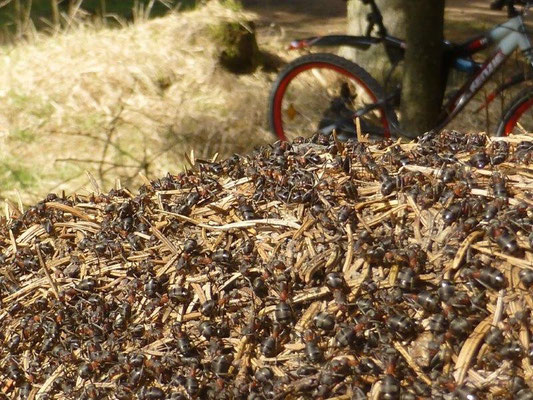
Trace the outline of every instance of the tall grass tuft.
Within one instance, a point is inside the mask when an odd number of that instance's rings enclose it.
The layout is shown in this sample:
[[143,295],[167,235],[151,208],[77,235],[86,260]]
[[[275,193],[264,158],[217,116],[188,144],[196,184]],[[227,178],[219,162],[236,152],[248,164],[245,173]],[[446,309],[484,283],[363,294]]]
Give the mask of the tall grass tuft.
[[122,0],[118,1],[94,0],[0,0],[0,14],[1,38],[3,43],[10,43],[33,36],[35,31],[46,31],[50,33],[56,33],[62,29],[70,29],[80,23],[90,21],[104,26],[108,25],[121,26],[126,21],[137,21],[141,19],[147,19],[154,15],[161,16],[170,10],[191,8],[195,6],[198,0]]

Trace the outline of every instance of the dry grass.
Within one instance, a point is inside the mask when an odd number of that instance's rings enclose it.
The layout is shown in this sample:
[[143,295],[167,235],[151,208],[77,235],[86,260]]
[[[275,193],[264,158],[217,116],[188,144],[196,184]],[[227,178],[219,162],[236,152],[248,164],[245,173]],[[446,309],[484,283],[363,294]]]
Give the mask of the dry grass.
[[[259,71],[252,75],[235,76],[222,70],[217,63],[217,49],[211,36],[213,26],[224,20],[257,19],[255,15],[237,11],[235,7],[224,7],[213,1],[201,8],[148,21],[139,21],[122,29],[106,29],[82,23],[66,32],[50,36],[35,34],[29,42],[0,49],[0,197],[15,200],[20,196],[25,203],[32,203],[51,191],[79,192],[88,182],[85,170],[89,171],[106,191],[120,178],[123,185],[134,188],[141,183],[139,172],[151,178],[186,168],[184,152],[193,149],[198,157],[210,157],[215,153],[225,156],[235,152],[247,152],[255,145],[273,140],[266,128],[266,109],[267,97],[274,74]],[[489,114],[473,112],[480,103],[481,95],[461,114],[451,127],[467,131],[491,131],[501,112],[501,104],[495,102]],[[283,55],[282,46],[288,42],[292,35],[274,27],[265,34],[259,45],[278,55]],[[488,126],[487,115],[492,121]]]
[[216,46],[209,35],[210,27],[224,20],[251,19],[253,15],[245,14],[211,2],[200,9],[135,24],[120,30],[98,29],[89,25],[83,25],[69,33],[49,37],[39,36],[30,42],[0,49],[0,177],[0,196],[14,199],[20,189],[23,202],[31,202],[51,191],[77,191],[88,182],[84,170],[89,170],[103,188],[109,189],[117,177],[126,185],[137,186],[139,171],[151,178],[184,168],[184,151],[194,149],[198,157],[210,156],[217,152],[226,155],[237,151],[244,152],[257,144],[271,139],[265,129],[266,97],[273,76],[260,71],[250,76],[236,76],[225,72],[218,67]]

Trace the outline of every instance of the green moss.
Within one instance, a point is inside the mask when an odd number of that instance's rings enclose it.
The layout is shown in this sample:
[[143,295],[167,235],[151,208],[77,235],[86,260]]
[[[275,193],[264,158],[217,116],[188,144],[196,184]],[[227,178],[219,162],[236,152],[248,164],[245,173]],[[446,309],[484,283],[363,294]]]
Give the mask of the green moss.
[[35,175],[32,171],[15,160],[0,161],[0,189],[9,190],[19,188],[23,189],[31,187],[35,184],[37,179]]
[[50,174],[50,178],[53,178],[53,180],[58,180],[62,182],[66,182],[83,174],[86,169],[80,165],[73,163],[66,163],[62,162],[60,163],[56,162],[54,166],[53,174]]
[[36,133],[34,131],[27,129],[17,129],[9,133],[9,139],[12,140],[21,142],[26,143],[31,143],[35,141],[37,137]]
[[103,128],[106,123],[106,115],[99,113],[89,113],[87,114],[73,115],[71,122],[80,132],[96,132]]
[[241,1],[237,0],[222,0],[221,3],[224,7],[228,8],[234,11],[241,11],[243,8]]
[[236,22],[226,22],[210,27],[211,38],[218,43],[220,51],[219,56],[220,63],[228,70],[235,73],[252,73],[261,63],[262,58],[258,47],[255,35],[255,27],[252,21],[240,21]]
[[43,104],[39,104],[36,108],[31,111],[31,114],[39,118],[48,118],[53,114],[54,110],[53,106],[49,103],[41,103]]
[[38,118],[48,118],[53,114],[54,110],[52,104],[48,101],[39,96],[33,96],[25,93],[13,91],[8,91],[7,97],[15,108]]
[[34,100],[34,98],[26,94],[18,92],[12,90],[7,93],[7,96],[11,101],[14,106],[20,109],[27,107],[28,104],[31,104]]

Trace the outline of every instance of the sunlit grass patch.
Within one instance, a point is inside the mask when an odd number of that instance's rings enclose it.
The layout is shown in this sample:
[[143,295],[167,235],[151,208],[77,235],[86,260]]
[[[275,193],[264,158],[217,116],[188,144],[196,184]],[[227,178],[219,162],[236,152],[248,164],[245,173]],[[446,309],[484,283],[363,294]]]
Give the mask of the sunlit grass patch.
[[6,106],[11,106],[14,112],[25,112],[37,118],[49,118],[54,111],[53,107],[49,100],[38,95],[29,94],[16,89],[12,89],[4,96],[0,96],[0,98]]
[[17,189],[26,189],[33,186],[38,178],[36,172],[33,168],[24,165],[21,160],[10,158],[11,159],[0,160],[0,193]]
[[31,143],[35,141],[37,137],[37,135],[35,131],[28,129],[15,129],[14,131],[10,132],[9,136],[9,140],[16,141],[24,143]]
[[[210,2],[205,7],[133,24],[122,29],[106,29],[85,23],[66,33],[60,33],[54,36],[39,35],[28,43],[0,48],[0,136],[3,140],[0,150],[0,159],[6,160],[14,153],[18,159],[10,159],[10,169],[5,172],[9,190],[2,190],[0,196],[13,198],[12,187],[26,188],[21,194],[24,202],[33,202],[56,188],[72,192],[83,188],[87,183],[86,169],[94,176],[104,191],[110,189],[118,178],[125,185],[134,188],[142,183],[139,173],[151,178],[181,171],[186,163],[184,155],[192,150],[200,157],[210,157],[217,152],[222,158],[237,152],[247,152],[256,144],[273,140],[266,130],[266,99],[274,74],[258,71],[251,75],[236,76],[225,71],[219,66],[217,48],[208,35],[210,29],[224,21],[252,20],[254,16]],[[21,160],[28,161],[19,171],[15,168]],[[17,182],[17,177],[23,183],[15,185],[8,182]]]

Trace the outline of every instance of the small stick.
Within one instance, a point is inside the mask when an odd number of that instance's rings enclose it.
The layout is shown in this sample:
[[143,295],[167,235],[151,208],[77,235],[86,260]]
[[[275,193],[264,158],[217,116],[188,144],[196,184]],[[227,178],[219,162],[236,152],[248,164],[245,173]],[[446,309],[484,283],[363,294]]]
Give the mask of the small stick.
[[232,275],[226,282],[225,282],[219,287],[217,291],[219,292],[223,290],[241,277],[242,277],[242,273],[238,272],[233,274]]
[[139,172],[138,175],[141,180],[145,186],[146,185],[148,187],[152,187],[151,184],[150,180],[141,172]]
[[300,319],[296,324],[294,328],[295,330],[299,332],[303,332],[308,326],[313,317],[317,314],[321,307],[320,302],[316,301],[311,304],[303,314]]
[[408,205],[404,204],[396,207],[376,217],[369,221],[364,221],[361,219],[362,224],[366,222],[365,228],[366,226],[371,227],[379,224],[383,221],[387,219],[392,215],[400,211],[405,209]]
[[304,240],[307,246],[308,251],[310,255],[312,258],[316,257],[317,254],[313,245],[311,238],[307,237]]
[[101,194],[101,190],[96,180],[92,174],[88,171],[85,171],[86,174],[90,182],[94,192],[99,196]]
[[232,181],[224,185],[223,186],[224,189],[231,189],[237,186],[250,182],[252,179],[249,177],[244,177],[235,181]]
[[368,395],[369,400],[378,400],[380,399],[382,384],[381,380],[379,380],[373,383],[370,393]]
[[364,261],[363,266],[361,273],[361,274],[355,281],[353,286],[350,285],[351,291],[348,297],[348,301],[353,301],[358,296],[361,285],[367,278],[370,272],[370,264],[366,261]]
[[179,250],[158,230],[155,226],[152,226],[152,231],[157,238],[175,255],[179,254]]
[[202,316],[203,315],[199,312],[190,312],[190,313],[183,315],[182,321],[185,322],[197,319],[200,319]]
[[18,218],[22,215],[21,209],[18,208],[11,200],[7,199],[5,199],[5,211],[6,217],[7,219]]
[[352,230],[351,225],[349,222],[346,226],[348,243],[347,245],[348,247],[346,255],[345,263],[344,263],[342,271],[345,273],[349,268],[351,265],[353,258],[353,234]]
[[53,279],[47,266],[43,259],[39,246],[37,244],[36,249],[36,250],[40,264],[43,269],[50,284],[53,292],[57,299],[58,300],[60,300],[59,292],[56,284]]
[[300,254],[295,263],[292,269],[300,274],[302,279],[303,279],[303,269],[301,272],[300,270],[305,261],[308,259],[309,255],[309,253],[307,249]]
[[91,222],[92,220],[88,215],[78,210],[73,207],[60,203],[54,202],[46,202],[45,205],[47,207],[56,209],[61,210],[67,212],[84,220]]
[[399,265],[396,263],[391,266],[388,278],[388,282],[391,287],[394,286],[399,272]]
[[9,233],[10,239],[12,243],[13,252],[16,253],[17,251],[17,245],[16,240],[13,233],[11,229],[9,229]]
[[454,375],[456,381],[459,385],[462,384],[470,366],[473,356],[483,341],[486,333],[489,331],[494,316],[490,315],[479,323],[471,334],[469,338],[465,341],[457,358]]
[[394,344],[395,349],[402,355],[407,362],[410,367],[416,372],[417,376],[427,384],[431,386],[432,382],[430,378],[422,371],[420,367],[412,358],[409,354],[407,350],[403,347],[401,343],[395,341]]
[[409,205],[413,210],[426,229],[428,228],[428,223],[425,217],[422,215],[420,210],[418,206],[412,196],[407,196],[407,201]]
[[307,230],[312,226],[315,221],[315,219],[311,217],[308,217],[304,222],[300,228],[294,233],[293,238],[293,239],[297,239]]
[[336,145],[338,153],[341,155],[344,150],[344,145],[339,141],[336,130],[334,129],[332,133],[335,145]]
[[56,369],[48,378],[37,392],[37,398],[39,398],[39,394],[46,393],[54,381],[56,379],[59,377],[63,370],[63,364],[60,364]]
[[185,151],[184,156],[189,165],[193,168],[194,168],[195,164],[195,159],[193,151],[191,151],[191,155],[189,156]]
[[191,283],[191,286],[198,297],[201,303],[205,303],[207,300],[204,292],[201,287],[198,283]]
[[166,211],[160,210],[161,213],[173,216],[184,221],[188,222],[208,230],[221,231],[225,231],[233,229],[246,228],[254,227],[260,225],[269,225],[276,226],[287,227],[295,229],[300,229],[301,225],[295,222],[288,221],[280,219],[261,219],[241,221],[227,224],[223,225],[211,225],[200,222],[188,217],[179,214]]
[[362,133],[360,119],[358,116],[355,120],[356,130],[357,135],[357,139],[359,143],[363,143],[367,142],[366,137],[365,139]]
[[533,269],[533,264],[524,262],[524,260],[516,257],[510,256],[500,252],[477,245],[472,245],[472,248],[482,253],[489,255],[493,257],[499,257],[505,259],[509,264],[519,266],[523,268]]
[[496,305],[496,309],[494,313],[493,322],[492,320],[492,325],[496,326],[501,320],[503,315],[504,307],[504,301],[505,289],[503,289],[499,291],[499,292]]
[[[310,301],[318,299],[330,293],[330,290],[326,287],[322,287],[318,289],[312,289],[300,294],[296,295],[293,300],[293,304],[296,304],[308,301]],[[275,309],[275,306],[272,308]]]
[[249,336],[243,336],[240,340],[238,345],[235,357],[235,360],[240,360],[244,354],[249,340]]
[[212,243],[211,247],[211,251],[215,251],[216,247],[217,249],[218,247],[227,236],[227,234],[223,232],[221,232],[218,236],[214,243]]
[[446,270],[445,275],[445,279],[449,279],[452,272],[456,270],[460,265],[468,249],[473,242],[479,237],[483,235],[483,231],[474,231],[464,240],[456,254],[451,266]]
[[357,218],[358,222],[359,220],[367,232],[371,233],[372,231],[371,227],[370,227],[357,211],[356,210],[355,214]]
[[24,214],[24,209],[22,199],[19,191],[17,190],[16,192],[17,196],[18,208],[22,216],[23,212]]

